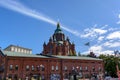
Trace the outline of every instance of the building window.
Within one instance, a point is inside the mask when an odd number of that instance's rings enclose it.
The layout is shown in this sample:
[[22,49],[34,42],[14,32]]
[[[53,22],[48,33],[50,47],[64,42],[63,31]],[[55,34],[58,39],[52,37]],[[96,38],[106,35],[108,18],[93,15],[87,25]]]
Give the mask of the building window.
[[18,48],[18,52],[20,52],[20,48]]
[[41,71],[45,71],[45,69],[44,65],[41,64],[40,67]]
[[23,52],[23,49],[21,49],[21,52]]
[[10,79],[12,79],[12,74],[9,74],[8,77]]
[[82,67],[80,65],[80,71],[82,71]]
[[15,48],[15,52],[17,52],[17,48]]
[[25,51],[24,49],[24,53],[27,53],[26,49]]
[[92,70],[95,71],[95,67],[92,67]]
[[11,70],[13,70],[13,65],[10,65],[9,68]]
[[67,66],[66,67],[65,65],[64,70],[67,71]]
[[52,66],[51,69],[54,70],[54,66]]
[[16,65],[15,68],[15,70],[18,70],[18,65]]
[[33,65],[32,66],[32,71],[36,70],[35,69]]
[[29,71],[29,65],[26,66],[26,71]]
[[14,47],[11,47],[11,51],[14,51]]
[[16,73],[14,76],[14,80],[18,80],[18,75]]
[[39,71],[40,70],[40,66],[38,65],[37,67],[37,71]]
[[99,67],[99,71],[101,71],[101,67]]
[[58,70],[58,66],[56,66],[56,70]]
[[85,70],[88,71],[88,67],[86,65]]

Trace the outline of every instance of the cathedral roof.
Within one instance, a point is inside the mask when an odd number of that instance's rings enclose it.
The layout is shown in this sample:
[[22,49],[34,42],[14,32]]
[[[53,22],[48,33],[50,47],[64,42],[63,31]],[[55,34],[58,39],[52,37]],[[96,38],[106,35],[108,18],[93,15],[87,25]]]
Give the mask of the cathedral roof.
[[59,23],[57,23],[57,29],[55,30],[55,34],[58,33],[63,33]]

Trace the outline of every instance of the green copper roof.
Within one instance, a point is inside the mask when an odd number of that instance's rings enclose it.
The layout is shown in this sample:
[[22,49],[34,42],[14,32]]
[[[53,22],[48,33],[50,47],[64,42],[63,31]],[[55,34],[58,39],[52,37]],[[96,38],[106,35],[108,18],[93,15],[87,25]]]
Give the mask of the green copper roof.
[[63,59],[69,59],[82,60],[103,60],[98,58],[87,57],[75,56],[55,56],[55,57]]
[[47,58],[47,57],[39,55],[33,54],[29,54],[16,52],[8,51],[2,51],[4,55],[16,57],[34,57],[43,58]]
[[60,25],[61,24],[57,23],[57,30],[56,28],[55,33],[63,33],[60,27]]
[[85,57],[73,56],[61,56],[51,55],[51,57],[47,56],[38,55],[34,54],[28,54],[16,52],[6,51],[2,51],[4,55],[10,56],[13,57],[29,57],[33,58],[31,57],[42,58],[53,58],[64,59],[68,59],[81,60],[101,60],[102,62],[102,59],[94,58],[89,57]]

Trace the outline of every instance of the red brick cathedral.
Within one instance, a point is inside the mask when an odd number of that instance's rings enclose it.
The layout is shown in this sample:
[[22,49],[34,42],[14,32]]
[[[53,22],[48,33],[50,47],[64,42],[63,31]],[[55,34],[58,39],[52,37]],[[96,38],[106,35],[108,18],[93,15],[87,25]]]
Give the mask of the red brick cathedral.
[[47,55],[45,54],[50,55],[56,55],[71,56],[76,55],[75,50],[75,46],[73,42],[72,44],[67,36],[66,38],[63,32],[60,27],[60,25],[58,22],[57,27],[57,28],[54,33],[50,38],[48,44],[44,43],[43,46],[44,50],[43,48],[43,54]]

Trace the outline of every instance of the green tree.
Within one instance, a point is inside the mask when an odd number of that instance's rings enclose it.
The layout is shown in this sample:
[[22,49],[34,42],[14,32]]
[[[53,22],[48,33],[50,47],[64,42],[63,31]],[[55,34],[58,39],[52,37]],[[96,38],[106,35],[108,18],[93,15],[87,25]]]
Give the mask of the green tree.
[[104,66],[105,70],[108,74],[109,75],[113,77],[117,77],[117,71],[116,66],[117,64],[120,65],[119,63],[120,59],[118,57],[111,55],[103,55],[103,54],[98,57],[101,59],[103,59],[104,63]]

